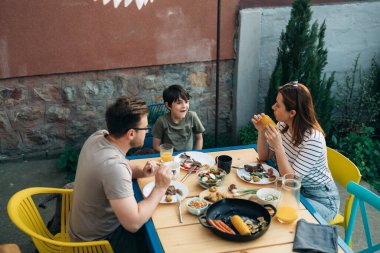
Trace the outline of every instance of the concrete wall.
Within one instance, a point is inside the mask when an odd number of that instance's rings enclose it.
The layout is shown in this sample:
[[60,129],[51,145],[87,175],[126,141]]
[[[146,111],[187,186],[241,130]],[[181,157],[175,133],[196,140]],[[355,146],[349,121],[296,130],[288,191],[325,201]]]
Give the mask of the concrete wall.
[[[237,63],[237,81],[234,89],[237,96],[234,100],[234,114],[236,118],[233,129],[238,129],[246,125],[253,114],[264,111],[265,101],[270,78],[277,58],[277,49],[281,32],[286,26],[290,17],[290,7],[282,7],[280,8],[264,8],[244,9],[240,11],[239,49]],[[321,24],[325,19],[327,26],[325,40],[328,51],[328,64],[325,69],[328,76],[332,71],[336,71],[336,82],[343,82],[345,73],[350,71],[356,57],[360,54],[359,62],[363,69],[369,68],[371,57],[375,57],[380,64],[380,0],[368,2],[312,6],[312,21],[317,20]]]

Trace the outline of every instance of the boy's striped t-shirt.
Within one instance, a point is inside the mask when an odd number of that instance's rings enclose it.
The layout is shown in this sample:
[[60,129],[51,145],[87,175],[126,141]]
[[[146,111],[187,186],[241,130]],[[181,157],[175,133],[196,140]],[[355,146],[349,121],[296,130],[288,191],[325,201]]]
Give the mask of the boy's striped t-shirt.
[[[317,130],[313,129],[310,131],[306,131],[303,141],[298,147],[293,144],[291,133],[288,131],[282,135],[282,141],[287,158],[296,175],[300,175],[303,176],[302,185],[305,187],[314,187],[326,184],[332,181],[332,176],[327,164],[327,152],[325,139],[323,134]],[[286,126],[284,122],[279,122],[278,125],[280,132]],[[270,147],[272,151],[274,150]]]

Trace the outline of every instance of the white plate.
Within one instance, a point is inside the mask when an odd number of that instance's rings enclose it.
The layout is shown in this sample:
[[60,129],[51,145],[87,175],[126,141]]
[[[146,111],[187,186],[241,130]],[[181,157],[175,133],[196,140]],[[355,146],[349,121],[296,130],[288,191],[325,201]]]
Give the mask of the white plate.
[[[236,170],[238,177],[244,181],[248,183],[261,185],[264,184],[269,184],[274,183],[278,180],[279,176],[280,176],[278,171],[272,167],[266,164],[262,164],[262,165],[264,168],[264,172],[267,172],[269,168],[272,168],[273,172],[273,175],[277,176],[275,177],[277,178],[273,181],[269,181],[269,179],[264,177],[259,181],[257,182],[252,181],[254,180],[248,181],[242,178],[245,177],[250,177],[250,173],[244,170],[244,164],[238,167],[240,168]],[[257,165],[257,163],[245,163],[245,164],[253,166]]]
[[[187,151],[189,152],[185,152],[178,154],[179,155],[175,156],[174,161],[178,162],[180,165],[183,163],[184,159],[180,158],[180,155],[184,153],[185,153],[191,157],[193,159],[201,163],[202,165],[205,164],[209,165],[211,167],[215,165],[215,159],[211,156],[205,153],[200,152],[196,151]],[[181,166],[181,169],[185,170],[187,169],[185,169]],[[198,169],[194,170],[197,171]]]
[[[178,194],[172,196],[172,200],[171,202],[167,202],[165,198],[166,198],[166,195],[163,196],[160,202],[166,204],[177,203],[177,196],[179,196],[182,201],[189,193],[188,188],[183,184],[177,181],[173,181],[169,184],[172,185],[177,189],[179,189],[183,192],[182,196]],[[143,188],[143,194],[146,199],[149,196],[153,189],[155,185],[155,183],[154,181],[149,183]]]

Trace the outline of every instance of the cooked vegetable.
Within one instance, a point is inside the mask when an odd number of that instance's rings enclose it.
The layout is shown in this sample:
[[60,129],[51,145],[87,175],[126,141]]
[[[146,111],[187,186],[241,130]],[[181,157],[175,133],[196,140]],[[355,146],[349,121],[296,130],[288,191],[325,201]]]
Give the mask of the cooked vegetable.
[[235,231],[234,231],[226,224],[222,221],[220,220],[215,220],[214,222],[222,227],[227,231],[229,231],[227,232],[234,235],[236,234]]
[[262,122],[264,126],[268,126],[271,125],[275,127],[276,129],[277,127],[277,126],[273,120],[267,115],[264,115],[261,120],[261,122]]
[[231,217],[231,222],[232,224],[241,235],[247,235],[251,234],[251,233],[248,227],[241,217],[239,215],[235,215]]

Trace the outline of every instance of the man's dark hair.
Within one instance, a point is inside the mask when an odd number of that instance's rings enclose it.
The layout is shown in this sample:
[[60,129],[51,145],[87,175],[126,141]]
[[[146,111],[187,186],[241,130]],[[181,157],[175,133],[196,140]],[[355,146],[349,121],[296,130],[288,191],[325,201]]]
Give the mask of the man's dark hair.
[[131,98],[124,96],[119,98],[118,98],[116,102],[108,107],[105,115],[106,119],[107,128],[110,134],[118,138],[122,137],[128,130],[138,127],[137,124],[141,119],[143,115],[148,114],[148,108],[145,102],[139,99],[135,98]]
[[169,107],[171,107],[172,103],[176,101],[181,98],[186,101],[188,101],[192,98],[191,97],[189,93],[183,86],[176,84],[170,86],[163,91],[163,98],[164,102],[167,102]]

